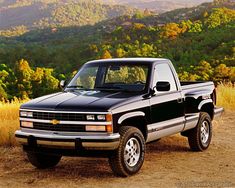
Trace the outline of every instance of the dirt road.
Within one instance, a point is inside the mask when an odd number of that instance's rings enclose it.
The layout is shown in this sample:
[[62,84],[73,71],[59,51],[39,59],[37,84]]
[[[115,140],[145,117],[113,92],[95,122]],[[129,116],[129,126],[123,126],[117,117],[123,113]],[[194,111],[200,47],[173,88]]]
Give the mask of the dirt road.
[[116,187],[120,188],[133,187],[180,187],[235,187],[235,112],[225,112],[223,118],[214,122],[213,131],[213,138],[210,148],[205,152],[191,152],[188,146],[187,139],[179,135],[161,139],[159,142],[152,143],[147,146],[147,152],[144,164],[140,172],[134,176],[126,178],[118,178],[113,175],[109,167],[106,159],[74,158],[64,157],[56,168],[47,170],[38,170],[30,165],[19,147],[13,148],[0,148],[0,188],[5,187],[9,188],[14,187],[54,187],[58,188],[87,187]]

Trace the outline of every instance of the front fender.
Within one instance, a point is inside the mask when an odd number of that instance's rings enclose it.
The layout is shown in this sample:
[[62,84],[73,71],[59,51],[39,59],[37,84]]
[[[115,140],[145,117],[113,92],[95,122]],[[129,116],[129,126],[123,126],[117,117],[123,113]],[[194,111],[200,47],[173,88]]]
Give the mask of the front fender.
[[124,121],[130,118],[142,116],[144,117],[145,115],[145,113],[141,111],[136,111],[134,112],[130,112],[123,115],[118,119],[118,124],[120,124]]

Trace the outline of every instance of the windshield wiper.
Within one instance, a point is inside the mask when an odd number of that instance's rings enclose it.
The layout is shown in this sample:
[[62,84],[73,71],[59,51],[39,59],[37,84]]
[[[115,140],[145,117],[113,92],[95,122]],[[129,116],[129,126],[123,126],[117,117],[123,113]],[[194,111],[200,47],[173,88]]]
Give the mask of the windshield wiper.
[[72,85],[70,86],[65,87],[67,88],[85,88],[83,86],[79,85]]
[[110,87],[100,86],[96,87],[95,88],[95,89],[108,90],[118,90],[123,88],[115,86]]
[[98,86],[99,87],[95,87],[95,89],[106,91],[118,91],[131,92],[131,90],[125,89],[121,87],[115,86],[110,87]]

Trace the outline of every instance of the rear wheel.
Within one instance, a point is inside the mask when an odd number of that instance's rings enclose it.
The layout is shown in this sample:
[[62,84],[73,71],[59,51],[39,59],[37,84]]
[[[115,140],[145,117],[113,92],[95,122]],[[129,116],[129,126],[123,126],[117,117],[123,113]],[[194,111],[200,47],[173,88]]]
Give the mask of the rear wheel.
[[130,127],[129,126],[125,127],[121,127],[120,134],[121,136],[119,148],[112,153],[112,154],[109,158],[109,162],[112,170],[115,174],[119,176],[126,177],[130,175],[132,175],[138,172],[142,166],[144,161],[145,149],[145,141],[143,136],[140,130],[134,127]]
[[46,154],[38,153],[27,152],[27,156],[31,164],[37,168],[42,169],[51,168],[57,165],[61,159],[61,156],[55,155],[50,155]]
[[204,112],[201,112],[197,126],[193,129],[189,131],[188,136],[188,140],[190,147],[193,151],[201,151],[206,150],[209,146],[211,141],[212,135],[212,126],[211,119],[208,113]]

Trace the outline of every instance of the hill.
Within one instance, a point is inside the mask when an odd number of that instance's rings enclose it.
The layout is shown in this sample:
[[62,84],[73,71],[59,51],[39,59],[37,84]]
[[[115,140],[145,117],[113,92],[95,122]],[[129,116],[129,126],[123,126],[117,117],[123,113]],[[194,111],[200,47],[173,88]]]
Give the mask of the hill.
[[135,9],[129,8],[125,6],[121,5],[113,5],[103,4],[97,0],[65,0],[61,1],[51,0],[38,0],[34,1],[28,0],[24,0],[20,1],[16,0],[3,0],[0,4],[0,20],[1,18],[0,27],[1,30],[5,29],[21,27],[25,30],[29,30],[33,29],[51,27],[60,27],[75,26],[92,25],[103,20],[108,19],[122,15],[126,14],[131,15],[135,12]]
[[[183,20],[187,20],[189,19],[193,21],[201,19],[204,13],[210,13],[214,10],[212,9],[218,8],[225,7],[229,9],[235,9],[235,2],[231,1],[227,0],[229,1],[225,1],[217,2],[215,1],[211,3],[203,3],[197,6],[186,8],[181,8],[159,14],[151,14],[151,12],[148,13],[150,14],[144,15],[140,18],[142,19],[136,20],[133,16],[131,20],[129,19],[125,20],[127,21],[133,21],[143,23],[147,25],[162,25],[171,22],[179,22]],[[134,18],[135,20],[132,19]]]
[[121,4],[131,6],[140,9],[148,9],[152,11],[156,11],[157,13],[161,13],[172,10],[180,8],[183,8],[195,6],[200,4],[204,2],[211,2],[211,0],[174,0],[176,1],[169,0],[165,1],[161,0],[102,0],[106,3]]
[[33,0],[35,1],[27,0],[0,0],[0,30],[5,30],[10,29],[14,31],[20,30],[20,33],[24,33],[30,30],[34,29],[50,27],[60,27],[75,26],[92,25],[99,22],[103,20],[109,19],[123,15],[133,15],[137,10],[134,8],[143,9],[147,9],[160,13],[179,8],[186,7],[190,7],[206,0],[202,0],[198,1],[192,0],[188,1],[184,0],[169,1],[153,0],[139,0],[135,1],[131,0],[126,1],[120,0],[59,0]]

